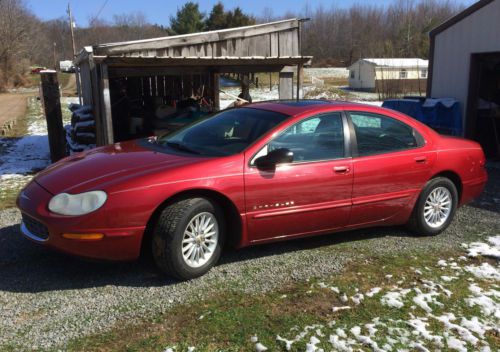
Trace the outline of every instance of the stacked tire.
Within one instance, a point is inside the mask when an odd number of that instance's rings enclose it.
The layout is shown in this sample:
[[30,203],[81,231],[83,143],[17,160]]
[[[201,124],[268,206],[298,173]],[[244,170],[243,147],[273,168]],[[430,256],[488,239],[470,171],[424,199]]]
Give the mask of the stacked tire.
[[96,144],[95,119],[92,110],[92,106],[88,105],[70,104],[68,108],[72,112],[71,121],[71,125],[65,126],[66,132],[66,137],[69,154],[80,152],[87,149],[94,148]]

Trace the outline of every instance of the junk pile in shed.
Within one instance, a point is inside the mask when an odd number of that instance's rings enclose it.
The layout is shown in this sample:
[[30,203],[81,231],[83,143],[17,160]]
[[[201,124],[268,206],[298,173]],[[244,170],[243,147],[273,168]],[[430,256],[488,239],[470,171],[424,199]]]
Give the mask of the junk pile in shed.
[[72,113],[71,120],[71,125],[65,125],[68,154],[71,154],[95,147],[96,146],[95,123],[95,119],[92,112],[92,106],[88,105],[70,104],[68,107]]
[[202,74],[179,75],[163,75],[143,77],[119,77],[110,79],[111,105],[112,116],[116,116],[113,120],[113,129],[115,140],[119,141],[156,135],[162,135],[174,131],[207,115],[215,110],[213,99],[213,85],[208,74]]

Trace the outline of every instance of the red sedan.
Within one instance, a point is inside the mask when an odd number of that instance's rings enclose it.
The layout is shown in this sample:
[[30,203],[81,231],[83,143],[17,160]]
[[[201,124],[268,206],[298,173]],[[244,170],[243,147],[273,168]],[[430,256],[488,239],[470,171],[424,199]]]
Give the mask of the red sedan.
[[17,204],[23,214],[22,233],[33,241],[74,255],[107,260],[134,260],[144,251],[150,251],[160,269],[178,278],[187,279],[202,275],[218,261],[225,241],[238,247],[373,226],[406,224],[418,235],[438,234],[450,224],[457,208],[480,194],[486,182],[485,158],[481,147],[473,141],[442,136],[412,118],[391,110],[354,103],[305,100],[258,103],[220,112],[162,138],[152,138],[109,145],[71,156],[56,163],[38,175],[19,195]]

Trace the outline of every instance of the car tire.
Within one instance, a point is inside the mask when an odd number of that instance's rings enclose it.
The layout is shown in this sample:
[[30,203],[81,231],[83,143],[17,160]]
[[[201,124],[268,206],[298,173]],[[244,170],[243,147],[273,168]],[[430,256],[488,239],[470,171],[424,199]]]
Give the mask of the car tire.
[[441,177],[437,177],[428,181],[421,193],[416,203],[409,221],[408,226],[415,234],[424,236],[437,235],[446,229],[452,221],[456,211],[458,202],[458,193],[455,184],[447,178]]
[[210,270],[219,260],[223,246],[225,230],[223,214],[219,206],[215,203],[203,198],[191,198],[178,201],[165,207],[159,217],[154,230],[152,244],[153,259],[161,271],[180,280],[187,280],[201,276]]

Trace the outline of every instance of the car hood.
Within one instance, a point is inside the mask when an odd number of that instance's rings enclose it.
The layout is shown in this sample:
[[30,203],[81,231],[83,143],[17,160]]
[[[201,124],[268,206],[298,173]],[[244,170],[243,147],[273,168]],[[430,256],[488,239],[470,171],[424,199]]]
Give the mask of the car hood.
[[161,152],[157,150],[148,148],[138,141],[130,141],[97,148],[65,158],[54,164],[38,174],[35,181],[52,194],[57,194],[63,192],[76,193],[99,188],[110,182],[115,182],[125,177],[129,177],[139,173],[144,173],[147,169],[164,171],[199,161],[199,157],[170,154]]

